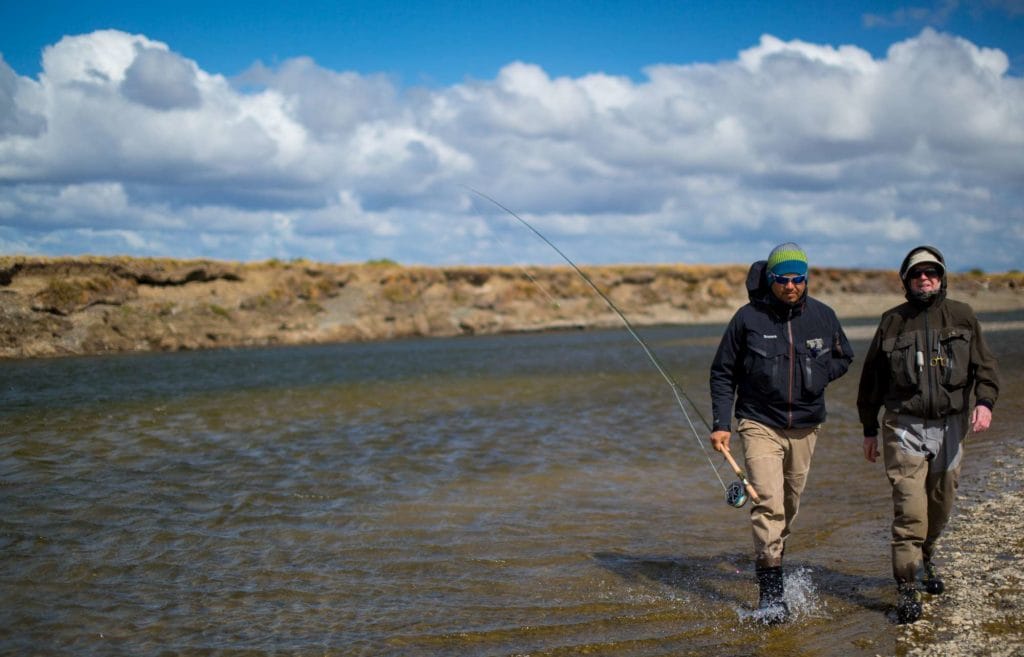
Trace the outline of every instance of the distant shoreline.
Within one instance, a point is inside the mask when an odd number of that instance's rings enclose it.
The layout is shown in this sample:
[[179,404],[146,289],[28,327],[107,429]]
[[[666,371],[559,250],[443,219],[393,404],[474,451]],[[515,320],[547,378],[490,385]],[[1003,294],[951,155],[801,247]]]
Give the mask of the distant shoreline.
[[[111,257],[56,258],[0,256],[0,358],[29,358],[74,355],[386,340],[413,337],[442,337],[621,326],[621,321],[573,270],[566,266],[520,267],[408,267],[385,261],[356,264],[325,264],[306,261],[246,263],[220,261]],[[612,265],[582,268],[636,326],[725,323],[746,300],[746,265]],[[877,318],[884,310],[903,301],[902,290],[894,271],[811,268],[811,295],[832,306],[841,318]],[[982,274],[950,274],[951,297],[971,303],[977,312],[1024,310],[1024,273]]]

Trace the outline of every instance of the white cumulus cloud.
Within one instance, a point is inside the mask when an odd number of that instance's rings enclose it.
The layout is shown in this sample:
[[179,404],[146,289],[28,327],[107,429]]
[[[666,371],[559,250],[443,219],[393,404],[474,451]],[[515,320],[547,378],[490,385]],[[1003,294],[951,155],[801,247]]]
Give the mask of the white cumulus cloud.
[[729,62],[649,66],[641,80],[596,73],[578,77],[552,77],[539,65],[512,60],[492,80],[469,80],[443,88],[402,88],[386,76],[329,70],[306,57],[253,67],[235,80],[206,72],[172,45],[113,30],[66,37],[43,51],[43,71],[36,79],[20,76],[0,58],[0,251],[52,254],[107,253],[248,259],[304,257],[338,262],[385,257],[408,263],[558,262],[558,256],[466,186],[480,189],[526,217],[580,262],[745,262],[764,257],[775,243],[793,240],[802,244],[817,264],[894,267],[908,248],[923,240],[946,248],[952,268],[1010,269],[1024,266],[1024,82],[1010,74],[1006,54],[929,28],[876,59],[858,46],[817,44],[765,35]]

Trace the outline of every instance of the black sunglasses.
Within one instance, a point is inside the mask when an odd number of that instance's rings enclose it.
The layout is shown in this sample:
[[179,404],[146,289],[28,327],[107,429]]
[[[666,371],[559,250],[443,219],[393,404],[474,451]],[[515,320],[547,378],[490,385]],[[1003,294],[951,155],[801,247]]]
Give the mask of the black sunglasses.
[[919,268],[911,270],[908,278],[915,279],[921,276],[922,274],[929,278],[938,278],[940,275],[940,271],[934,267],[928,267],[924,268]]

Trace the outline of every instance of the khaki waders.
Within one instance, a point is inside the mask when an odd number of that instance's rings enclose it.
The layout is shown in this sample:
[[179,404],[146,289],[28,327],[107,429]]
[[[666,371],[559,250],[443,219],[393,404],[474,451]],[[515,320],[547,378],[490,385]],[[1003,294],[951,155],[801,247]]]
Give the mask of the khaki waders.
[[966,419],[962,414],[934,420],[924,420],[887,411],[884,415],[882,426],[883,452],[886,474],[892,486],[894,517],[892,528],[892,559],[893,575],[899,585],[916,582],[918,568],[932,557],[936,541],[947,524],[958,488],[962,450],[962,440],[965,435]]
[[820,427],[801,429],[776,429],[751,420],[741,419],[737,429],[743,441],[747,474],[761,501],[751,509],[751,520],[756,564],[758,568],[773,568],[781,566],[785,543],[799,510],[800,497],[805,486],[816,441]]

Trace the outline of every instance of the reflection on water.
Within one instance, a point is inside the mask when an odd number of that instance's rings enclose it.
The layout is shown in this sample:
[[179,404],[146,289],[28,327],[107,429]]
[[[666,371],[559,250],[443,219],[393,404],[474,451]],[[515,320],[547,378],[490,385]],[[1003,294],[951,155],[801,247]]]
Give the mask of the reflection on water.
[[[800,522],[787,550],[794,622],[785,628],[766,628],[748,614],[756,599],[746,512],[726,506],[723,490],[688,429],[667,386],[624,330],[261,350],[7,362],[0,397],[0,551],[0,651],[6,654],[155,654],[164,650],[191,654],[482,655],[870,655],[893,652],[895,630],[884,620],[891,598],[887,552],[888,494],[881,469],[862,462],[854,401],[857,368],[831,390],[830,420],[820,442]],[[673,375],[698,403],[707,404],[706,372],[722,326],[643,330]],[[1020,415],[1019,395],[1008,394],[997,415],[998,428],[972,446],[967,460],[981,463]],[[1008,382],[1022,366],[1019,332],[992,334]]]

